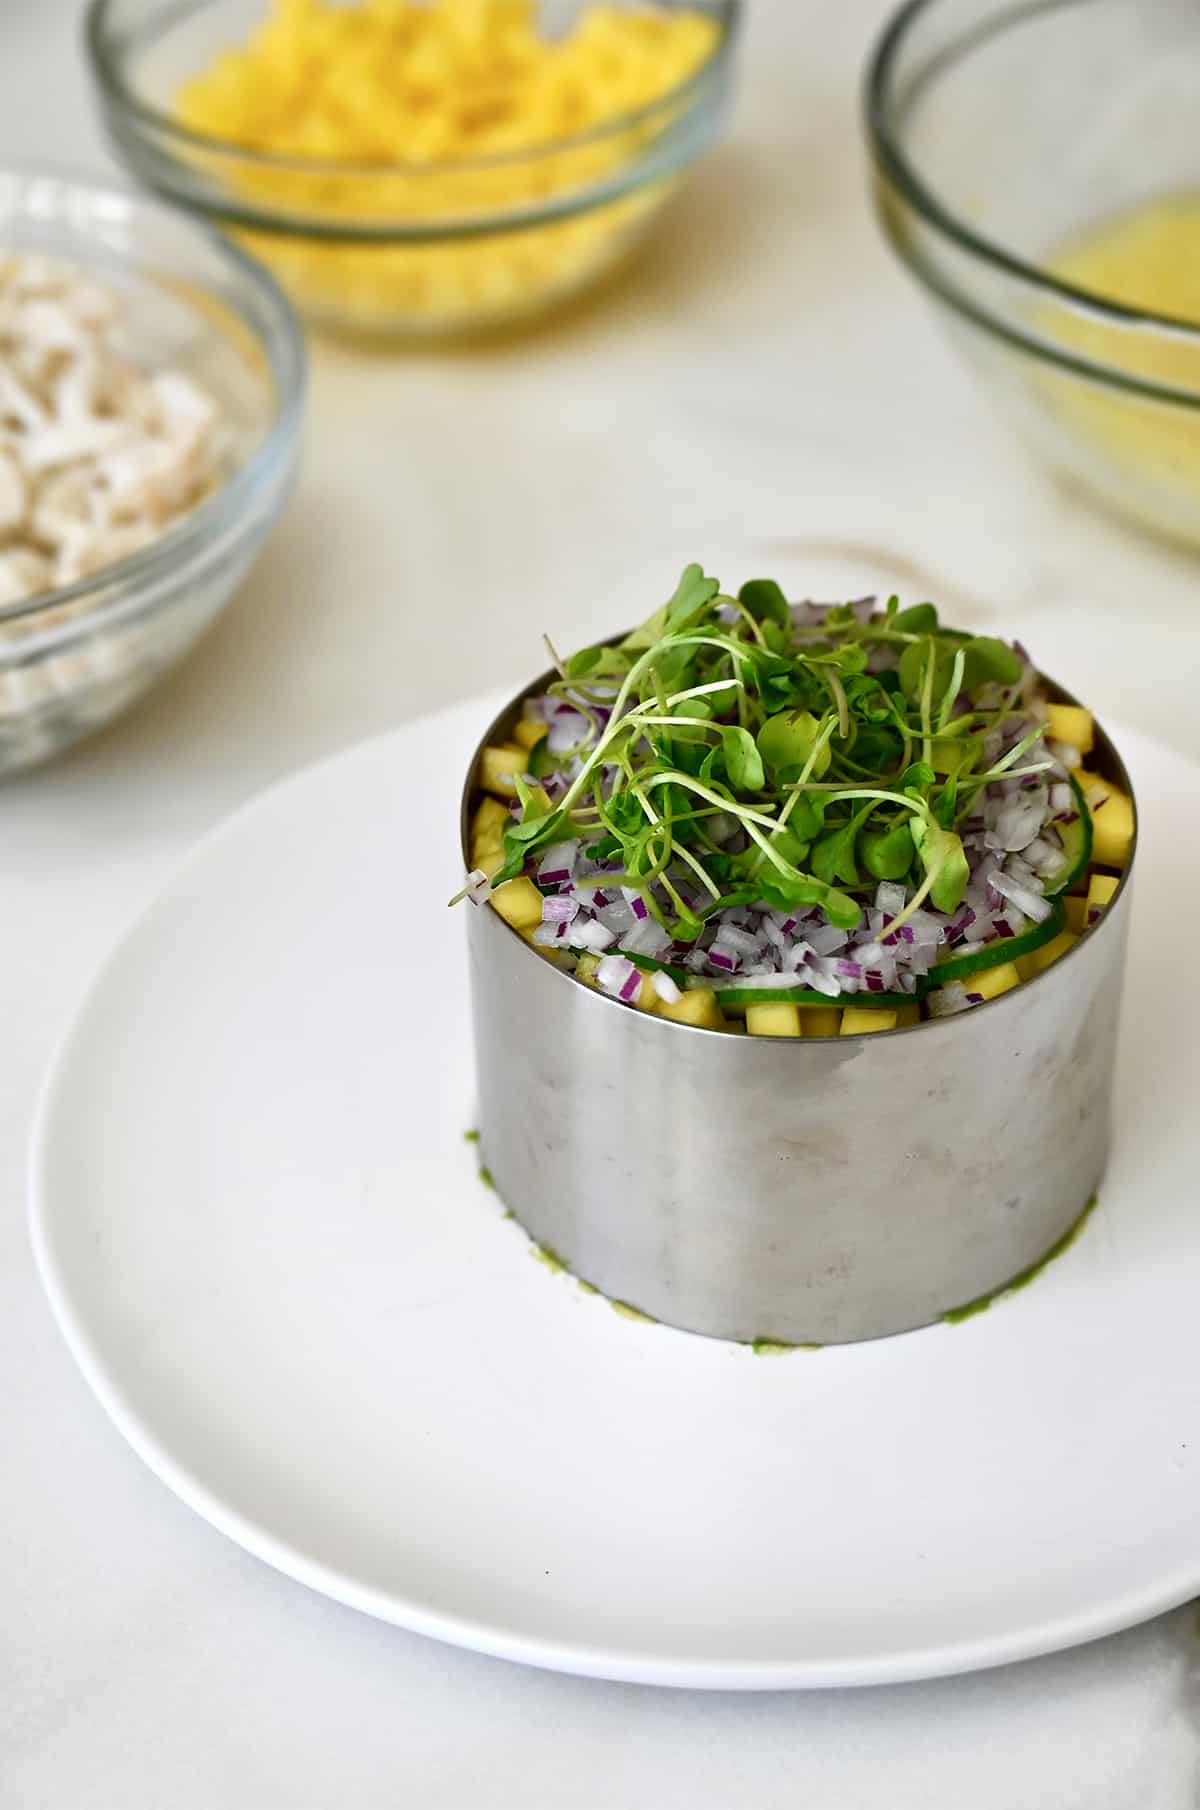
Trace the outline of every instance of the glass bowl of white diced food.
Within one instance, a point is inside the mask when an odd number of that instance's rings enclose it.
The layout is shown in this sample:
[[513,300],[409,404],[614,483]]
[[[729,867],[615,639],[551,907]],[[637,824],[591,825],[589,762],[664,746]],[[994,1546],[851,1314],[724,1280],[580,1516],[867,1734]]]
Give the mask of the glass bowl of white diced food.
[[192,219],[126,191],[50,173],[0,171],[0,775],[52,756],[122,711],[187,650],[237,589],[282,506],[294,470],[304,394],[304,349],[291,310],[271,278],[250,259]]

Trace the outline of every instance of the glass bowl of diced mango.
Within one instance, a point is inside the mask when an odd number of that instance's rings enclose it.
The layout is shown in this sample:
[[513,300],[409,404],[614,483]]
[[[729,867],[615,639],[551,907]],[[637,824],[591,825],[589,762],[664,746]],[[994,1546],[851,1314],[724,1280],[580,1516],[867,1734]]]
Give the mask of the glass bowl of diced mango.
[[645,233],[692,163],[717,135],[729,89],[740,0],[302,0],[91,0],[86,38],[107,129],[119,153],[141,181],[231,231],[272,270],[309,321],[343,331],[407,336],[451,334],[526,318],[580,291],[616,264]]

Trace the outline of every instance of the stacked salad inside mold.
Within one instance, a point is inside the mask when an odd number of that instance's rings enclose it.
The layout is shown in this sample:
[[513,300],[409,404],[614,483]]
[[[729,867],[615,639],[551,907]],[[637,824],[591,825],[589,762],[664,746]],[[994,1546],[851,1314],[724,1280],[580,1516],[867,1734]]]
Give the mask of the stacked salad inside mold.
[[695,1024],[778,1036],[886,1029],[968,1009],[1034,974],[1073,945],[1111,898],[1133,841],[1133,801],[1083,763],[1094,742],[1090,711],[1051,702],[1021,646],[944,627],[932,603],[791,604],[774,580],[750,580],[733,597],[693,564],[669,601],[623,641],[591,647],[560,661],[546,692],[528,699],[506,742],[483,749],[471,835],[472,870],[463,896],[492,905],[541,952],[620,1002]]

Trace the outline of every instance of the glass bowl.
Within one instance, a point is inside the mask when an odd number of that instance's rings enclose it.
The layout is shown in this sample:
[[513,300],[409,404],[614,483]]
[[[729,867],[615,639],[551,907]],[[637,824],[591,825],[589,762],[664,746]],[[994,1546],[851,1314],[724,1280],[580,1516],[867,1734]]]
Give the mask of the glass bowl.
[[195,222],[115,187],[98,187],[62,173],[0,171],[0,249],[47,254],[84,267],[124,297],[128,355],[146,370],[168,365],[195,378],[219,402],[228,432],[228,472],[219,488],[154,543],[80,581],[0,608],[0,775],[48,758],[117,715],[182,655],[230,598],[280,511],[294,468],[304,396],[304,348],[291,311],[271,278],[241,253]]
[[[189,131],[174,119],[175,98],[184,80],[209,66],[219,50],[242,44],[267,13],[266,0],[91,0],[85,34],[106,127],[117,151],[137,177],[169,198],[219,223],[269,265],[304,315],[317,325],[359,333],[410,336],[455,334],[531,316],[583,289],[620,260],[643,235],[690,165],[717,135],[729,86],[741,0],[668,0],[709,15],[718,27],[710,57],[690,79],[653,103],[581,135],[482,160],[358,165],[271,155]],[[559,29],[583,9],[583,0],[558,0],[551,21]]]
[[1200,8],[1174,0],[913,0],[893,17],[872,55],[866,79],[866,120],[879,216],[893,247],[936,305],[945,323],[1032,447],[1052,466],[1109,508],[1171,538],[1200,543],[1200,325],[1131,306],[1056,276],[1049,262],[1102,224],[1165,197],[1200,194]]

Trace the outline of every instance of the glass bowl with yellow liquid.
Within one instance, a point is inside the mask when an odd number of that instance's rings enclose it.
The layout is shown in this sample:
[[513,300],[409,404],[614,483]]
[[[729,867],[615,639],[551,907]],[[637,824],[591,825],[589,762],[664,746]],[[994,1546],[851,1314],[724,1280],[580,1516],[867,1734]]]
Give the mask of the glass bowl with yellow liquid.
[[866,73],[866,114],[878,215],[895,250],[935,302],[947,326],[1030,443],[1053,467],[1107,507],[1157,533],[1200,545],[1200,6],[1185,0],[913,0],[892,17]]
[[690,165],[717,136],[730,86],[741,0],[188,0],[91,0],[85,27],[90,63],[109,137],[135,175],[161,193],[231,232],[271,270],[303,314],[317,325],[368,335],[444,336],[534,316],[593,283],[642,239]]

